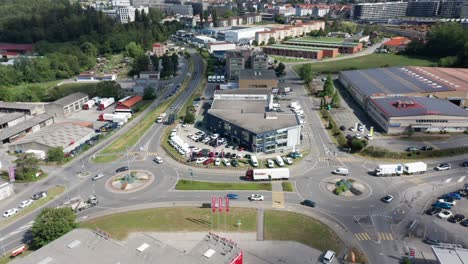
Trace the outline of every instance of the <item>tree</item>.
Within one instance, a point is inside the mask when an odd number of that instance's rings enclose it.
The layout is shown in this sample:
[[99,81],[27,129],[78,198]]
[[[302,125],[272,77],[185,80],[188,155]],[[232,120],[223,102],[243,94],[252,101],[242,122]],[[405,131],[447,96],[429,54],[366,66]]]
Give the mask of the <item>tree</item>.
[[330,74],[327,77],[327,78],[324,85],[324,95],[327,96],[333,96],[334,92],[335,94],[335,89],[334,85],[333,80]]
[[153,67],[154,71],[159,71],[159,64],[160,60],[159,57],[152,55],[154,56],[150,56],[150,60]]
[[142,53],[143,54],[138,55],[133,61],[131,65],[131,70],[129,71],[129,75],[131,76],[138,75],[143,71],[147,71],[150,62],[148,57],[146,54]]
[[63,161],[64,157],[63,148],[61,147],[56,147],[48,150],[47,154],[47,158],[49,162],[57,162],[61,163]]
[[276,42],[274,37],[270,37],[268,41],[268,45],[272,45],[276,43],[274,42]]
[[85,54],[91,57],[95,58],[97,55],[97,48],[92,43],[88,42],[84,42],[80,47],[81,51]]
[[333,107],[338,108],[342,107],[341,106],[341,99],[339,94],[336,90],[332,97],[332,102],[331,102],[333,106]]
[[194,124],[195,122],[195,115],[191,112],[187,112],[185,116],[184,117],[184,123],[189,124]]
[[144,89],[143,98],[145,100],[152,100],[156,98],[155,91],[156,90],[152,87],[149,86]]
[[101,97],[113,97],[117,99],[121,97],[121,88],[120,84],[114,81],[101,81],[103,82],[99,82],[96,86],[96,94],[94,95]]
[[134,42],[130,42],[125,48],[125,56],[126,56],[130,57],[135,58],[143,54],[144,52],[140,45]]
[[277,75],[280,76],[284,75],[285,73],[285,66],[281,61],[276,68],[275,70]]
[[367,146],[367,142],[368,141],[359,139],[355,138],[352,138],[350,146],[352,151],[354,152],[358,152],[362,150],[363,148]]
[[75,223],[76,217],[75,213],[73,212],[71,208],[45,208],[35,219],[34,223],[32,227],[32,232],[33,238],[31,244],[35,249],[40,248],[46,245],[56,239],[67,233],[77,227],[77,224]]
[[39,170],[39,164],[38,166],[39,161],[33,154],[29,153],[23,153],[25,154],[20,154],[16,160],[14,161],[16,165],[15,169],[16,171],[15,175],[18,180],[32,180],[35,176],[35,175]]
[[299,74],[301,78],[306,84],[311,82],[313,80],[314,76],[312,69],[312,65],[310,64],[304,64],[300,69],[300,70]]

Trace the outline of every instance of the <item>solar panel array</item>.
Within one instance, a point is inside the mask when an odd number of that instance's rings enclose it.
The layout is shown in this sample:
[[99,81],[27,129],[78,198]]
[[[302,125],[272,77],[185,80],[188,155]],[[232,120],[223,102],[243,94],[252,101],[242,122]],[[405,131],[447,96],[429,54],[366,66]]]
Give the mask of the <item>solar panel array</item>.
[[450,91],[455,90],[438,81],[436,83],[433,79],[429,79],[407,68],[395,67],[390,67],[388,68],[380,68],[361,70],[346,71],[342,72],[348,81],[365,95],[369,96],[373,94],[396,94],[419,93],[433,92]]

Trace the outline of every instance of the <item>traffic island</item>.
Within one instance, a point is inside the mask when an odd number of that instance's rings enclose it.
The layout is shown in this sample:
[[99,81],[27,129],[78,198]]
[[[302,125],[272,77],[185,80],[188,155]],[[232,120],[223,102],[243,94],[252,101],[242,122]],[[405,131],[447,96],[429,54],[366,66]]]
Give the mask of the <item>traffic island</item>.
[[106,183],[106,189],[111,192],[118,193],[131,193],[139,191],[146,188],[153,183],[154,179],[154,175],[148,171],[140,170],[131,170],[133,171],[128,171],[117,174],[110,178]]
[[371,190],[370,186],[363,182],[352,178],[340,177],[331,177],[324,180],[320,183],[321,189],[330,194],[332,194],[331,196],[341,200],[359,200],[367,198],[371,194]]

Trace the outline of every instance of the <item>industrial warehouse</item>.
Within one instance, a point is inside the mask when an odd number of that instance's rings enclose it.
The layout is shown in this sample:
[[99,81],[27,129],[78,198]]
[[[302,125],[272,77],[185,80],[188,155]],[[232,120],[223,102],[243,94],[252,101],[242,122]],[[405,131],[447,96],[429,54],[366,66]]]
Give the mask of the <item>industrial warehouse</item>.
[[364,70],[342,71],[339,76],[339,81],[357,102],[379,126],[387,133],[400,133],[409,129],[424,132],[436,132],[440,131],[455,132],[462,132],[468,128],[468,111],[463,108],[468,107],[468,69],[428,67],[390,67]]
[[219,90],[215,92],[213,103],[207,114],[207,128],[213,132],[221,134],[229,140],[244,147],[253,152],[260,152],[271,153],[294,148],[300,144],[300,124],[296,115],[292,113],[279,113],[270,111],[273,107],[273,96],[270,89],[253,88],[255,89],[225,90]]

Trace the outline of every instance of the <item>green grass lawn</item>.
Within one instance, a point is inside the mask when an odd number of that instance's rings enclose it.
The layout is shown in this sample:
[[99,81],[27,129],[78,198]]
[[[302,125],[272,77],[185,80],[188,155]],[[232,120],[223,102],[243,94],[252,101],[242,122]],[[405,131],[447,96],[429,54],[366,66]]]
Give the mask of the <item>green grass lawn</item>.
[[[365,56],[335,61],[328,61],[312,63],[312,68],[313,72],[331,73],[335,73],[341,71],[384,67],[399,66],[434,66],[437,64],[435,62],[429,59],[423,58],[408,57],[408,56],[392,54],[371,54]],[[295,65],[293,67],[296,72],[299,72],[299,70],[302,65]]]
[[264,238],[267,240],[290,240],[299,242],[322,251],[332,250],[338,253],[343,246],[343,243],[339,237],[328,227],[315,219],[299,214],[290,212],[276,211],[267,210],[269,211],[265,211],[264,224]]
[[293,184],[290,182],[282,182],[282,185],[283,191],[288,192],[293,192],[294,190]]
[[311,61],[307,59],[303,59],[291,57],[277,56],[273,56],[269,55],[269,57],[273,57],[272,58],[281,62],[287,62],[285,63],[296,62],[304,62]]
[[179,180],[176,185],[175,189],[178,190],[264,190],[271,191],[271,183],[242,183],[220,182],[207,182],[197,181],[183,180]]
[[93,162],[98,163],[108,163],[113,161],[116,160],[121,157],[121,155],[109,154],[111,155],[106,155],[96,156],[95,160],[94,158],[93,161]]
[[[115,239],[123,240],[132,232],[136,232],[151,231],[155,232],[160,231],[164,232],[183,231],[210,231],[213,223],[213,230],[218,230],[217,222],[217,215],[213,216],[215,221],[211,221],[211,208],[173,207],[171,208],[159,208],[127,212],[123,213],[106,216],[81,223],[79,227],[94,229],[98,228],[107,232]],[[228,232],[249,231],[251,232],[256,230],[256,209],[234,208],[231,207],[226,219],[226,228]],[[220,214],[221,221],[220,228],[224,231],[224,216]],[[241,220],[241,226],[237,227],[238,220]]]
[[[309,37],[304,37],[299,39],[304,40],[319,41],[324,42],[344,42],[345,39],[344,38],[334,37],[313,37],[307,36]],[[294,40],[293,38],[292,40]]]
[[54,199],[58,196],[64,192],[65,188],[62,186],[54,186],[56,187],[52,187],[47,190],[47,197],[38,200],[33,203],[29,206],[24,209],[22,209],[16,214],[8,218],[0,223],[0,228],[5,226],[15,221],[19,218],[27,214],[28,214],[41,206]]

